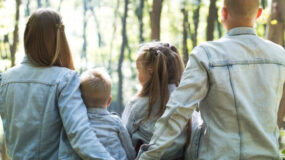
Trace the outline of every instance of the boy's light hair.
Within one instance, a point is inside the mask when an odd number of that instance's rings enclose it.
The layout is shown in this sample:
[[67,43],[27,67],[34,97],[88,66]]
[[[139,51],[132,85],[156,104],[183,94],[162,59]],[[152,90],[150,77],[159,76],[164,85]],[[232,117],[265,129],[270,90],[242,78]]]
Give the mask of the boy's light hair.
[[111,79],[109,75],[105,69],[103,68],[99,68],[95,69],[89,70],[83,73],[80,78],[81,83],[80,88],[82,93],[82,97],[86,106],[89,107],[103,107],[107,104],[109,99],[111,96]]

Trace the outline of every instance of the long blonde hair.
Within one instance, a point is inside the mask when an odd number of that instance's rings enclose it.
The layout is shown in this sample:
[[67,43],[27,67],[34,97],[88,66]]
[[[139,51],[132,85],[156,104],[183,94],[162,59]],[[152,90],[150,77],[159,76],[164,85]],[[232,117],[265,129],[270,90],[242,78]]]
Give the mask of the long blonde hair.
[[154,104],[160,99],[160,105],[159,110],[156,116],[161,116],[166,108],[166,104],[168,100],[170,95],[168,87],[169,84],[174,84],[178,86],[184,69],[184,65],[176,48],[168,43],[154,42],[143,44],[140,48],[138,52],[138,57],[136,61],[137,65],[141,65],[143,69],[147,69],[148,67],[152,68],[151,78],[147,82],[143,84],[142,89],[137,96],[145,97],[145,96],[149,97],[148,113],[146,119],[150,117]]
[[62,23],[61,17],[56,11],[49,9],[39,9],[31,15],[26,25],[24,36],[24,46],[26,55],[38,66],[56,66],[65,67],[70,69],[74,69],[72,57],[66,37],[64,30],[64,26]]

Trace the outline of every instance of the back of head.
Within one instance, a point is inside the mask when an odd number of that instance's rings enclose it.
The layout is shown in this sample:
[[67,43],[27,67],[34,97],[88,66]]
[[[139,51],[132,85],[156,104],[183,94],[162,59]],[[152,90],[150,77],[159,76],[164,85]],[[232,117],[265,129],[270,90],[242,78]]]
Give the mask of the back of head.
[[224,0],[224,4],[227,8],[229,12],[230,15],[235,19],[241,21],[252,21],[252,19],[256,17],[257,12],[259,8],[259,0]]
[[159,116],[164,112],[166,104],[169,98],[169,94],[168,85],[170,84],[174,84],[178,87],[184,68],[184,66],[177,49],[173,46],[167,43],[155,42],[146,43],[141,46],[138,52],[138,56],[136,61],[137,65],[140,65],[143,69],[148,70],[146,69],[151,69],[151,78],[143,85],[142,89],[139,94],[139,96],[148,96],[149,100],[148,117],[149,117],[152,110],[153,105],[160,99],[160,107],[158,115]]
[[80,79],[81,83],[80,88],[82,93],[82,97],[86,106],[89,107],[105,107],[108,101],[111,96],[111,79],[110,77],[105,70],[101,69],[94,69],[85,72],[81,75]]
[[56,11],[49,9],[39,9],[32,14],[27,22],[25,31],[24,36],[24,45],[26,54],[31,61],[38,66],[56,66],[65,67],[70,69],[74,69],[72,57],[66,37],[64,31],[64,27],[62,23],[61,17]]

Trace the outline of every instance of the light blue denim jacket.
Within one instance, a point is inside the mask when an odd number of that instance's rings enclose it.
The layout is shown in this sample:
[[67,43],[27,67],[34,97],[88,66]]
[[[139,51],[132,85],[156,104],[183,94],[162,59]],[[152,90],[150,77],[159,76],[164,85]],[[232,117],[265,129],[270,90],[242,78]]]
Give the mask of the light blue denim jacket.
[[[127,128],[131,137],[134,147],[136,147],[139,142],[139,141],[144,144],[149,144],[151,138],[153,134],[154,128],[155,123],[159,117],[155,115],[158,113],[160,103],[158,102],[154,104],[153,109],[149,118],[149,119],[145,120],[146,115],[147,117],[148,110],[149,98],[147,97],[135,97],[134,99],[128,102],[122,115],[122,120],[124,124]],[[185,128],[178,138],[176,138],[174,144],[169,147],[168,147],[166,151],[162,157],[162,159],[166,160],[170,160],[174,159],[181,158],[184,156],[184,148],[186,143],[187,131],[186,126]],[[176,88],[175,84],[171,84],[170,83],[169,88],[170,93]]]
[[47,160],[64,159],[58,157],[61,133],[64,129],[73,148],[83,159],[103,159],[110,160],[112,158],[99,141],[89,124],[87,114],[86,108],[81,97],[81,93],[79,89],[80,82],[76,72],[62,67],[35,67],[27,57],[22,64],[12,68],[0,75],[0,113],[3,121],[4,131],[8,157],[12,160],[30,160],[28,159],[38,160],[42,159]]
[[134,148],[129,134],[127,130],[123,125],[121,119],[116,115],[114,115],[109,112],[105,109],[101,108],[89,108],[87,109],[88,113],[88,117],[92,127],[101,143],[102,143],[108,152],[117,160],[134,160],[136,156],[136,153]]
[[204,122],[200,134],[194,138],[195,144],[191,149],[191,159],[216,160],[238,160],[242,159],[251,160],[257,160],[280,159],[278,142],[279,132],[277,124],[277,113],[283,90],[283,86],[285,81],[285,52],[282,47],[271,42],[258,37],[252,28],[243,27],[231,29],[224,37],[219,40],[202,44],[193,50],[179,86],[172,94],[167,106],[167,108],[162,117],[156,122],[154,134],[150,142],[151,146],[141,155],[140,160],[146,160],[159,159],[162,155],[164,150],[170,145],[183,129],[195,109],[199,107]]

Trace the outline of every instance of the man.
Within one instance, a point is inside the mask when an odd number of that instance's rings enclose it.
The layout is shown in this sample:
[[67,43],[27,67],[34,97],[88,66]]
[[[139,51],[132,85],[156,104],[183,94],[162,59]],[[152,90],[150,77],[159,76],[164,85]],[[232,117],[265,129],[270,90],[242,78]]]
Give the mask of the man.
[[184,73],[179,87],[173,93],[167,105],[167,108],[163,115],[157,122],[155,126],[155,131],[147,151],[140,156],[140,160],[159,159],[166,147],[172,144],[173,140],[177,137],[191,117],[194,110],[199,107],[203,121],[202,129],[198,135],[194,135],[193,142],[191,142],[191,159],[235,160],[242,159],[256,159],[260,160],[267,159],[279,159],[278,135],[279,131],[277,124],[277,113],[282,95],[285,78],[285,51],[282,47],[257,37],[253,28],[256,19],[260,16],[262,11],[259,7],[259,0],[224,0],[224,6],[222,12],[222,18],[223,24],[228,31],[226,35],[219,40],[202,44],[193,50],[188,64]]

